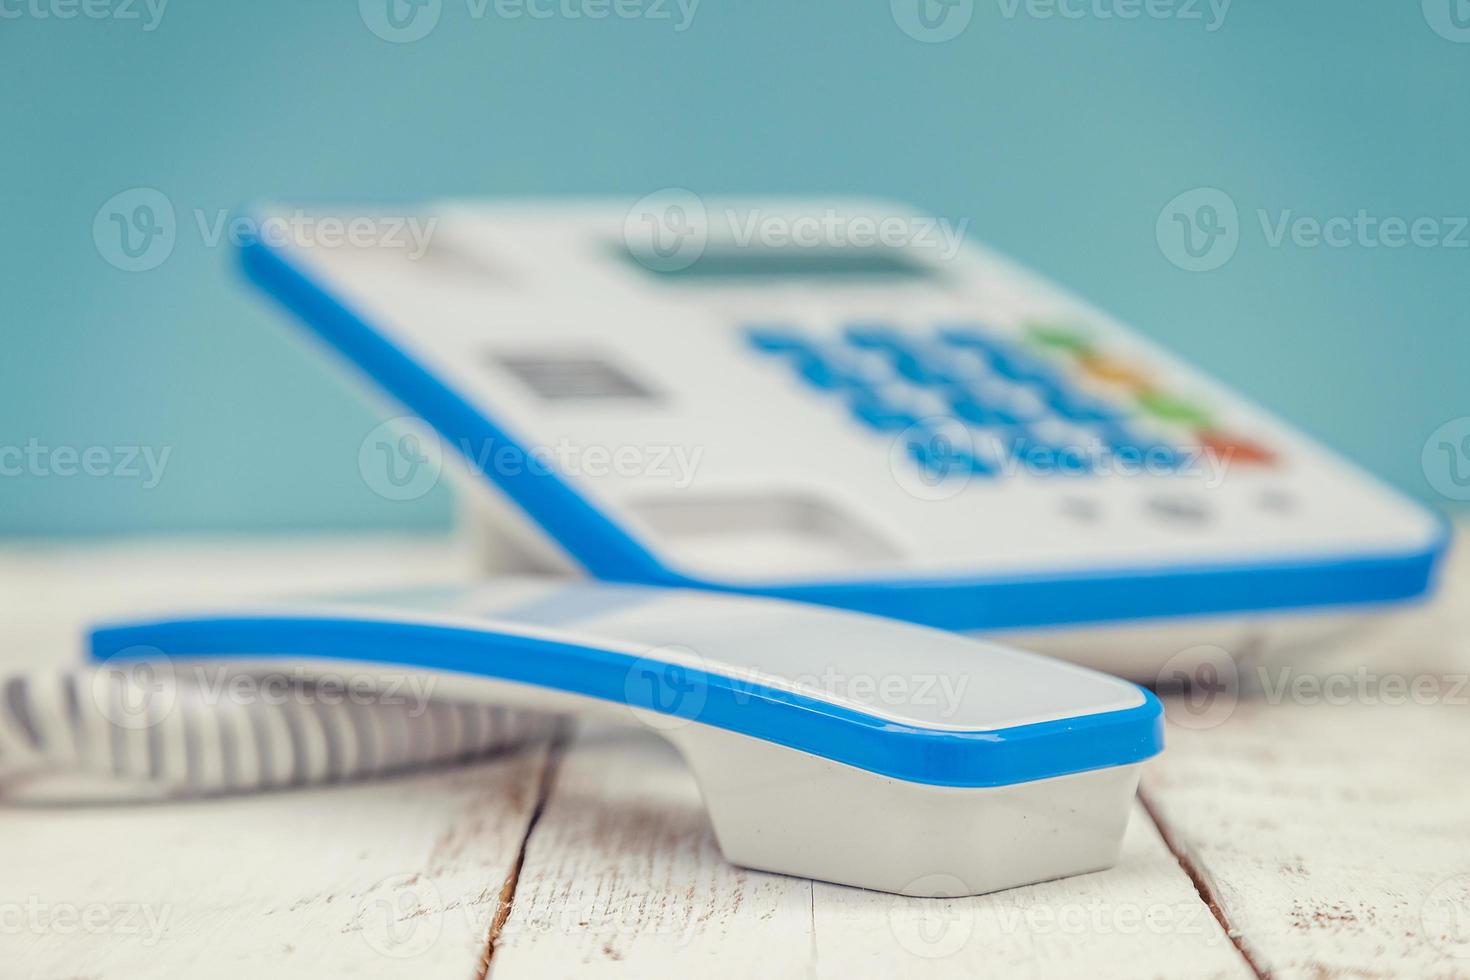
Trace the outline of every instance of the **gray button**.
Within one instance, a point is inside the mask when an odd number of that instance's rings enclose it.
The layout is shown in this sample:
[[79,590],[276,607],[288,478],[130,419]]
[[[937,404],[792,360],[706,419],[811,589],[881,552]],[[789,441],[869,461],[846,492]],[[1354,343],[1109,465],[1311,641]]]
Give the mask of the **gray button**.
[[548,401],[627,399],[649,401],[657,400],[655,393],[619,366],[600,355],[557,352],[492,354],[492,360],[514,376],[539,397]]
[[1094,499],[1082,497],[1064,497],[1059,504],[1059,508],[1062,514],[1081,524],[1096,525],[1102,520],[1102,509],[1099,503]]
[[1146,503],[1147,510],[1151,516],[1178,526],[1201,527],[1208,525],[1212,518],[1211,509],[1198,497],[1174,495],[1157,495],[1148,499]]
[[1280,515],[1287,515],[1296,512],[1298,505],[1297,498],[1286,490],[1280,489],[1270,489],[1261,493],[1258,499],[1258,505],[1261,510]]

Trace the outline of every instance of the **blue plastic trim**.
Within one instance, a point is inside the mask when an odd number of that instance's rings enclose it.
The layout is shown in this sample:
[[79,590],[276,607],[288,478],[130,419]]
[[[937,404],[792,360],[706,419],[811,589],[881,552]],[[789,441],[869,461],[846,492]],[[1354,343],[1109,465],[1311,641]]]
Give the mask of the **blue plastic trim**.
[[477,675],[554,689],[676,716],[771,742],[896,779],[935,785],[978,787],[1000,786],[1140,762],[1163,749],[1163,722],[1159,700],[1142,688],[1143,703],[1134,708],[981,732],[952,731],[904,725],[803,695],[693,668],[680,668],[680,692],[696,691],[686,706],[680,697],[667,704],[665,689],[638,682],[634,671],[650,663],[624,653],[547,639],[435,624],[371,621],[344,618],[279,616],[202,618],[97,628],[91,635],[91,655],[97,661],[182,660],[217,657],[329,658]]
[[[650,554],[530,455],[529,451],[373,329],[362,318],[324,292],[271,247],[256,239],[243,244],[240,253],[246,276],[273,295],[341,353],[390,391],[395,398],[436,429],[454,448],[495,483],[534,520],[554,533],[563,548],[594,577],[637,581],[665,581],[664,571]],[[501,459],[504,451],[516,453],[524,466],[503,466],[498,473],[485,472],[481,463]]]
[[[1074,572],[839,582],[737,583],[698,579],[674,571],[553,472],[528,465],[484,474],[590,574],[606,580],[676,586],[785,598],[878,614],[951,630],[996,630],[1200,615],[1387,603],[1414,598],[1426,592],[1449,538],[1447,521],[1422,551],[1352,557],[1307,557],[1286,561],[1161,566],[1156,568],[1080,569]],[[463,452],[472,465],[497,457],[476,447],[529,453],[508,434],[293,265],[276,249],[255,240],[242,247],[242,263],[247,277],[286,306],[346,358]]]

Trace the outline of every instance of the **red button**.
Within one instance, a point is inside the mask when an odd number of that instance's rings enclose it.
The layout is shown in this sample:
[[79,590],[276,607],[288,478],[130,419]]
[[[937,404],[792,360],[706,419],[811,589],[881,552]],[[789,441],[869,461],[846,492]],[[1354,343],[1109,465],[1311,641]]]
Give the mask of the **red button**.
[[1228,463],[1241,463],[1251,465],[1269,465],[1275,463],[1277,459],[1276,454],[1258,443],[1219,432],[1205,431],[1199,434],[1202,447]]

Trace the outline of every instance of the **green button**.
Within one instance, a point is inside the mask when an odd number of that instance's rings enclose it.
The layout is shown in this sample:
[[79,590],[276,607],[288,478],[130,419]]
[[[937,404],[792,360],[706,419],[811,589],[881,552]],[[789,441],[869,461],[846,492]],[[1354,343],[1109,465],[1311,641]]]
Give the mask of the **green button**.
[[1211,423],[1211,417],[1207,411],[1190,401],[1159,392],[1144,392],[1137,396],[1138,403],[1144,410],[1166,421],[1181,423],[1197,427],[1208,427]]
[[1029,324],[1027,328],[1028,337],[1038,345],[1059,349],[1080,356],[1089,354],[1092,350],[1091,341],[1080,332],[1063,327],[1045,324]]

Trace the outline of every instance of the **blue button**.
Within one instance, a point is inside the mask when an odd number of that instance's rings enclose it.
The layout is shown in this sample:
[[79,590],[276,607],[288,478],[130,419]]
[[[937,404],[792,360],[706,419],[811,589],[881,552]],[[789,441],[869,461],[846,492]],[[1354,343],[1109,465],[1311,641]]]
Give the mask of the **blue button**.
[[798,371],[805,380],[819,388],[832,389],[862,385],[861,379],[831,364],[819,355],[803,355],[798,362]]
[[1055,366],[1045,359],[1032,355],[1014,347],[1004,350],[997,350],[989,353],[991,365],[997,373],[1013,381],[1037,382],[1053,386],[1060,386],[1060,376]]
[[1079,422],[1112,422],[1125,416],[1122,410],[1098,398],[1069,389],[1059,387],[1052,389],[1049,403],[1056,413],[1066,419]]
[[1131,431],[1122,426],[1114,426],[1104,430],[1103,440],[1122,463],[1136,467],[1144,466],[1165,469],[1177,469],[1184,461],[1182,454],[1172,446],[1162,441],[1140,433]]
[[905,353],[895,356],[894,365],[899,376],[908,381],[921,385],[926,385],[932,383],[932,376],[923,366],[919,359],[910,354]]
[[953,384],[960,379],[960,375],[954,368],[932,352],[914,351],[897,355],[894,364],[900,375],[917,384],[928,386]]
[[967,476],[991,476],[997,470],[990,462],[980,459],[967,447],[958,445],[942,433],[932,432],[910,438],[907,443],[909,454],[919,465],[931,474],[938,477]]
[[995,376],[969,380],[964,389],[974,401],[1016,423],[1029,422],[1054,415],[1050,404],[1051,389],[1043,385],[1016,382]]
[[1018,440],[1015,447],[1015,457],[1022,467],[1036,475],[1066,474],[1077,475],[1090,472],[1092,468],[1092,456],[1088,446],[1053,443],[1045,441],[1032,435],[1026,435]]
[[939,327],[937,332],[942,341],[953,346],[973,349],[986,354],[1002,352],[1010,347],[992,331],[978,324],[946,324]]
[[745,332],[747,340],[754,349],[765,353],[789,354],[807,352],[812,344],[800,331],[793,327],[775,324],[768,325],[754,325],[746,328]]
[[850,344],[859,347],[894,352],[907,350],[908,341],[902,331],[890,324],[876,323],[853,323],[844,328],[844,335]]
[[1013,425],[1020,421],[1014,414],[995,404],[986,402],[961,389],[956,389],[952,394],[951,407],[957,417],[969,423],[980,426]]
[[824,349],[814,347],[800,355],[797,362],[797,368],[802,377],[817,387],[828,389],[867,387],[889,380],[893,374],[885,359],[871,352],[857,352],[841,346]]
[[885,432],[902,430],[918,424],[920,420],[916,415],[880,397],[865,393],[853,399],[850,406],[854,415],[865,424],[874,429]]

